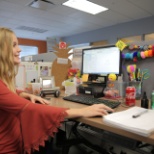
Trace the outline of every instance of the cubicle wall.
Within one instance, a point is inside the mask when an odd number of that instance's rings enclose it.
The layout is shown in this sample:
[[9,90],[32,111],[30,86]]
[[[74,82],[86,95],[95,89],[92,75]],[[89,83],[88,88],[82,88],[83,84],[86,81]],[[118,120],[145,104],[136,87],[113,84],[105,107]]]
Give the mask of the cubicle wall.
[[[144,69],[148,69],[150,73],[150,77],[147,79],[143,81],[142,86],[142,96],[144,91],[147,93],[148,98],[152,97],[151,96],[152,89],[153,91],[154,89],[154,67],[153,69],[154,65],[154,56],[152,57],[146,57],[148,58],[138,60],[135,62],[132,60],[127,60],[123,59],[122,62],[122,69],[123,77],[124,81],[128,81],[128,76],[126,68],[129,65],[136,64],[137,68]],[[154,45],[154,41],[141,41],[139,42],[133,42],[132,44],[141,46],[148,45]],[[130,51],[126,49],[122,52],[126,53],[128,52],[132,53],[130,52],[135,52],[135,50],[131,51]]]
[[[146,80],[143,81],[142,88],[142,94],[145,91],[147,94],[148,98],[150,98],[152,90],[154,90],[154,73],[153,69],[154,65],[154,57],[149,57],[144,59],[138,60],[135,62],[132,60],[122,60],[122,68],[123,80],[126,82],[128,82],[128,75],[126,69],[127,65],[136,64],[140,69],[144,69],[145,68],[149,69],[150,74],[150,78]],[[33,61],[41,61],[41,58],[44,61],[48,63],[51,64],[54,60],[56,57],[57,56],[53,53],[43,53],[45,54],[41,54],[33,56]],[[73,66],[81,68],[81,60],[82,56],[81,51],[83,49],[75,49],[74,58],[72,61]],[[149,45],[154,45],[154,41],[142,41],[138,42],[133,42],[130,44],[135,44],[140,46]],[[29,77],[26,77],[27,79],[26,83],[33,79],[33,78],[37,78],[37,70],[35,73],[35,70],[32,74],[26,75]],[[125,52],[134,52],[132,51],[128,51],[127,49],[121,52],[127,53]]]
[[[35,55],[22,57],[21,59],[23,62],[26,61],[41,62],[41,61],[46,62],[53,62],[55,58],[56,60],[57,56],[53,53],[55,52],[49,52],[47,53],[43,53]],[[30,60],[26,60],[29,58],[30,56]]]
[[24,90],[27,86],[28,83],[33,81],[38,82],[39,82],[39,77],[42,76],[51,76],[51,74],[52,62],[21,62],[21,65],[19,67],[18,73],[16,77],[16,86],[19,90],[20,89]]

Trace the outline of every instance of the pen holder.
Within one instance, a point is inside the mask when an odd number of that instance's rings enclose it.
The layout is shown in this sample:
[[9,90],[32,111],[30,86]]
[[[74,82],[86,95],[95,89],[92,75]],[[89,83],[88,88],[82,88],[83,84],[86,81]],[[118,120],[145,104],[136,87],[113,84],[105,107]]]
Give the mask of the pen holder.
[[134,86],[136,90],[136,99],[141,99],[142,91],[142,82],[140,81],[131,81],[130,83],[129,81],[129,86]]

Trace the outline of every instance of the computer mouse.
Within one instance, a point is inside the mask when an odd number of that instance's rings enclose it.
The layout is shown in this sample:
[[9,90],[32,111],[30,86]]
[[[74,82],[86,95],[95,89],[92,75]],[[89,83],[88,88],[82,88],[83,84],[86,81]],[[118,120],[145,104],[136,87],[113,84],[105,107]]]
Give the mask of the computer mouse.
[[110,111],[107,111],[108,114],[112,114],[114,112]]

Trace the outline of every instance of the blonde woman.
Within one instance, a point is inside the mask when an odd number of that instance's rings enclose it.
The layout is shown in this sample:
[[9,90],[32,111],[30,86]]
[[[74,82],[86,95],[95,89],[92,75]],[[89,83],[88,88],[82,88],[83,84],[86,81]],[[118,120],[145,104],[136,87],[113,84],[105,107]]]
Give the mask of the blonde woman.
[[[97,116],[102,116],[107,114],[107,111],[113,111],[112,109],[104,105],[94,105],[79,109],[70,109],[53,107],[48,105],[48,101],[40,97],[25,93],[26,92],[17,91],[15,87],[15,77],[17,73],[17,69],[20,62],[20,58],[19,58],[21,50],[19,47],[17,38],[13,31],[7,28],[0,28],[0,154],[19,154],[26,153],[30,154],[34,150],[39,150],[39,145],[43,145],[45,140],[47,140],[48,136],[53,136],[62,121],[66,118],[88,117]],[[36,101],[38,101],[42,104],[35,104]]]

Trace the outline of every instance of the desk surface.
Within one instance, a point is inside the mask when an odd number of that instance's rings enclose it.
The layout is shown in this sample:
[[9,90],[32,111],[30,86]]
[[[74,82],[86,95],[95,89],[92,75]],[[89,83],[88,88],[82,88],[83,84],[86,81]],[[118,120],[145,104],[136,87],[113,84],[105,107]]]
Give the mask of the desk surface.
[[[127,137],[140,141],[154,145],[154,134],[152,134],[152,135],[148,137],[144,137],[127,131],[122,129],[111,126],[108,125],[103,122],[103,118],[101,117],[94,117],[92,118],[79,118],[75,119],[75,120],[94,127],[111,132]],[[63,100],[62,96],[61,96],[58,98],[51,97],[50,102],[51,100],[51,104],[50,105],[59,107],[72,108],[81,108],[87,106],[85,105],[73,102]],[[128,109],[128,108],[122,105],[119,106],[119,107],[114,110],[117,112],[123,110]],[[140,101],[137,101],[137,106],[140,106]]]

